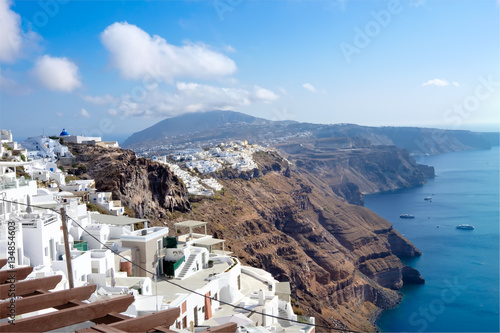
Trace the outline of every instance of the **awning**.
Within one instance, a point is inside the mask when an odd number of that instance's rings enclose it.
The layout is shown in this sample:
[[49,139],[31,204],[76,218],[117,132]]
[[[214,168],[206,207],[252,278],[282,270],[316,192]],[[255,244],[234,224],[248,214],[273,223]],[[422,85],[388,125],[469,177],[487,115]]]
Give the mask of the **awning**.
[[124,216],[118,216],[99,214],[91,214],[90,216],[93,221],[97,223],[104,224],[119,225],[123,226],[132,225],[136,223],[145,222],[149,222],[149,220],[147,219],[142,219],[132,218]]
[[217,244],[225,242],[226,241],[221,239],[207,238],[209,239],[205,239],[197,240],[193,241],[194,245],[212,246]]
[[192,220],[181,221],[183,222],[174,223],[175,228],[176,227],[186,227],[193,228],[203,226],[204,226],[209,223],[207,222],[198,221]]

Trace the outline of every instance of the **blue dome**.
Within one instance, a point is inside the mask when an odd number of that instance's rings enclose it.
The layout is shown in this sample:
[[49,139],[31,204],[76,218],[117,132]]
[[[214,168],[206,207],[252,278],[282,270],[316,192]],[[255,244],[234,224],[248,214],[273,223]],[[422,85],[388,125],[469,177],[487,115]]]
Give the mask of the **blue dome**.
[[69,136],[69,133],[67,132],[66,131],[64,128],[60,134],[60,136]]

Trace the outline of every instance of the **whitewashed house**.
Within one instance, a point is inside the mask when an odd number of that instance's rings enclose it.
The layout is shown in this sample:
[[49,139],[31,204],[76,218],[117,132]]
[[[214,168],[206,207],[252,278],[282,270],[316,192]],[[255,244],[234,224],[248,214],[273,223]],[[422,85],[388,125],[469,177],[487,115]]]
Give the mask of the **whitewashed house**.
[[72,157],[72,155],[69,151],[67,147],[59,143],[59,140],[55,140],[48,137],[44,135],[38,135],[40,136],[30,137],[21,143],[23,147],[27,148],[27,153],[28,157],[33,159],[42,158],[46,158],[51,161],[55,161],[59,158],[68,157]]

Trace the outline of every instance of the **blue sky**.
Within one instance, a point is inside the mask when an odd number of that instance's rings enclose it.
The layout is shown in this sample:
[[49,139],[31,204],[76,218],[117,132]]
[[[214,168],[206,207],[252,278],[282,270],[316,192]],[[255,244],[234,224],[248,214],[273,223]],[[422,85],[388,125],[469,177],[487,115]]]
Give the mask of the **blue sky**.
[[41,134],[58,134],[63,127],[73,134],[99,135],[109,139],[121,139],[165,118],[188,112],[226,109],[274,120],[288,119],[316,123],[354,123],[373,126],[417,126],[496,131],[500,123],[499,32],[499,6],[497,1],[434,1],[430,0],[382,1],[215,0],[201,1],[12,1],[0,0],[0,127],[12,129],[17,138]]

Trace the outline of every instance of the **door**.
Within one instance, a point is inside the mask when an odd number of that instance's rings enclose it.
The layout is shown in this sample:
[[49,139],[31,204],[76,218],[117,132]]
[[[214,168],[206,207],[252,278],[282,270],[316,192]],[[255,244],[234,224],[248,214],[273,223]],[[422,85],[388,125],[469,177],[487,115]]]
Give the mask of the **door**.
[[50,256],[50,260],[53,261],[55,260],[55,255],[54,250],[55,246],[54,243],[54,239],[50,239],[49,242],[49,248]]

